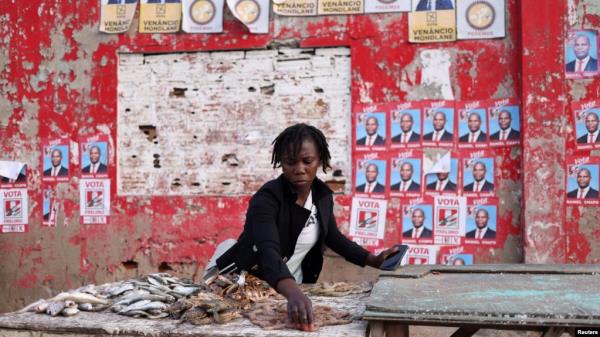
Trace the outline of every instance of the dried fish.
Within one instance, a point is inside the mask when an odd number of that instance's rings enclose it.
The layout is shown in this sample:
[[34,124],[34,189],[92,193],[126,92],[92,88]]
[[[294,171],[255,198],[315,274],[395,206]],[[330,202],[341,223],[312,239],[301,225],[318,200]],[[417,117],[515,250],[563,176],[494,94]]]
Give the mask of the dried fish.
[[39,299],[39,300],[28,305],[18,311],[18,313],[21,313],[31,311],[36,311],[37,307],[47,302],[43,299]]
[[92,311],[93,309],[93,305],[90,303],[81,303],[78,305],[78,309],[82,311]]
[[168,307],[165,303],[156,301],[145,300],[141,300],[141,301],[136,302],[118,312],[121,313],[125,313],[129,311],[138,310],[143,310],[141,311],[156,309],[164,310]]
[[193,295],[199,292],[200,290],[200,288],[196,287],[187,287],[179,285],[177,285],[171,290],[185,297]]
[[103,304],[108,304],[109,302],[107,300],[101,299],[89,294],[83,293],[73,293],[63,292],[52,298],[48,301],[61,301],[70,300],[79,303]]
[[65,304],[64,301],[52,301],[54,302],[50,302],[46,310],[46,313],[52,316],[56,316],[65,308]]
[[61,311],[62,315],[67,316],[71,316],[76,315],[79,311],[77,307],[66,307]]

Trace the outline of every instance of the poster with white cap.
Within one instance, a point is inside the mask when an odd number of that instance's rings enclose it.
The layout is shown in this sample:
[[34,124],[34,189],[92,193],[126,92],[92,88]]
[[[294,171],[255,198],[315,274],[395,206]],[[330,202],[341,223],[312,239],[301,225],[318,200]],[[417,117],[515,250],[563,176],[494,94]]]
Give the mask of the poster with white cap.
[[425,185],[425,194],[433,195],[444,194],[457,194],[458,188],[457,189],[459,179],[458,172],[458,162],[457,155],[453,156],[451,151],[446,151],[431,155],[425,155],[423,158],[423,169]]
[[458,39],[477,39],[500,38],[506,36],[505,11],[505,0],[462,0],[457,2],[457,35]]
[[189,33],[219,33],[223,32],[223,14],[224,0],[182,0],[182,9],[183,13],[182,22],[182,31]]
[[260,34],[265,34],[269,32],[269,24],[270,0],[227,0],[227,4],[233,15],[247,27],[251,33]]

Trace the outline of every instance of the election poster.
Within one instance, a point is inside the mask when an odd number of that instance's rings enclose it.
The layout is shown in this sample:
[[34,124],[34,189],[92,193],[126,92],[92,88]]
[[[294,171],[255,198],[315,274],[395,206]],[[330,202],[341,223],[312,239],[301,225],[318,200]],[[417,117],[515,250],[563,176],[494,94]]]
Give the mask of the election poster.
[[83,224],[107,224],[110,213],[110,179],[80,179],[80,215]]
[[600,205],[600,201],[598,193],[599,189],[599,167],[600,161],[598,157],[580,156],[566,156],[566,197],[565,201],[567,205],[588,206],[596,206]]
[[109,161],[109,152],[108,154],[109,145],[108,136],[104,135],[99,135],[95,136],[89,137],[80,140],[80,159],[81,175],[83,178],[104,177],[108,177]]
[[452,265],[457,266],[468,265],[472,265],[474,262],[474,249],[470,246],[443,246],[439,248],[438,259],[439,257],[438,263],[444,265]]
[[100,28],[98,29],[102,32],[112,34],[127,32],[131,25],[136,9],[138,0],[101,0]]
[[24,163],[13,161],[0,161],[0,189],[27,188],[27,165]]
[[471,102],[457,102],[456,107],[458,123],[458,149],[470,149],[487,148],[488,144],[487,106],[485,101],[473,101]]
[[189,33],[219,33],[223,32],[223,18],[224,0],[182,0],[182,31]]
[[417,148],[421,147],[422,137],[421,138],[422,132],[421,127],[422,123],[421,108],[420,104],[416,102],[405,102],[407,103],[393,104],[390,110],[391,118],[391,132],[390,136],[392,149]]
[[56,220],[58,213],[59,204],[57,199],[56,194],[55,186],[51,185],[43,186],[42,191],[42,206],[43,210],[42,223],[43,226],[54,227],[56,226]]
[[469,199],[467,210],[465,244],[484,245],[496,245],[498,233],[498,218],[497,214],[498,208],[498,200],[495,198],[483,198],[479,199]]
[[387,128],[387,108],[381,104],[377,106],[371,106],[355,113],[353,138],[355,151],[381,151],[386,150]]
[[446,151],[430,156],[423,156],[423,181],[425,185],[424,193],[427,195],[452,194],[457,194],[459,183],[459,168],[457,154],[450,151]]
[[139,33],[171,33],[179,31],[182,15],[181,0],[141,0],[140,8],[139,29]]
[[409,42],[416,43],[423,43],[456,41],[456,15],[455,0],[412,0],[412,12],[409,13]]
[[384,198],[386,195],[387,187],[387,160],[383,157],[379,157],[376,153],[364,155],[362,158],[358,158],[355,163],[355,169],[353,173],[355,176],[354,194],[358,196],[374,198]]
[[565,72],[566,78],[575,79],[589,78],[598,76],[599,72],[598,61],[598,30],[569,30],[565,39]]
[[488,150],[476,150],[463,153],[462,166],[462,187],[463,195],[470,197],[475,196],[493,196],[495,193],[494,160],[493,153]]
[[520,106],[520,103],[514,99],[500,99],[498,100],[491,100],[488,104],[488,116],[490,135],[490,146],[494,147],[511,146],[520,144],[521,140]]
[[269,23],[270,1],[266,0],[227,0],[227,5],[234,16],[246,26],[251,33],[260,34],[265,34],[269,32]]
[[318,0],[318,15],[339,15],[356,14],[360,14],[364,12],[364,0]]
[[434,244],[433,205],[430,199],[416,198],[414,199],[409,199],[405,204],[401,205],[402,215],[402,243],[407,244]]
[[459,0],[457,3],[457,35],[458,39],[480,39],[501,38],[506,36],[505,0]]
[[287,0],[283,1],[273,1],[273,13],[283,16],[315,16],[318,14],[317,10],[318,4],[318,0]]
[[411,0],[364,0],[364,13],[377,13],[400,12],[409,12],[411,9]]
[[360,198],[353,198],[352,203],[352,209],[349,235],[353,237],[359,237],[369,239],[383,239],[385,232],[386,215],[387,207],[387,200]]
[[423,103],[423,146],[428,147],[435,147],[452,148],[455,144],[455,106],[453,101],[433,101]]
[[43,167],[42,178],[42,182],[64,182],[69,180],[70,172],[70,161],[69,154],[70,140],[64,138],[47,141],[42,141],[42,163]]
[[28,232],[28,196],[27,189],[2,189],[0,192],[0,217],[1,233]]
[[578,150],[586,150],[599,149],[600,147],[599,127],[600,105],[600,100],[595,100],[591,101],[587,101],[575,103],[572,104],[572,108],[575,124],[574,130],[576,142],[576,146]]
[[410,245],[408,249],[407,253],[404,259],[401,264],[403,265],[407,264],[411,265],[415,265],[436,264],[437,258],[437,254],[439,247],[431,245]]
[[357,237],[356,237],[349,235],[349,238],[354,242],[361,246],[373,254],[376,255],[380,252],[385,249],[384,244],[384,240],[371,238]]
[[448,245],[460,245],[465,232],[467,209],[467,201],[465,197],[455,196],[436,196],[434,199],[434,220],[435,244]]
[[423,182],[422,181],[422,152],[419,150],[405,150],[393,155],[390,159],[390,195],[398,197],[417,197],[421,195]]

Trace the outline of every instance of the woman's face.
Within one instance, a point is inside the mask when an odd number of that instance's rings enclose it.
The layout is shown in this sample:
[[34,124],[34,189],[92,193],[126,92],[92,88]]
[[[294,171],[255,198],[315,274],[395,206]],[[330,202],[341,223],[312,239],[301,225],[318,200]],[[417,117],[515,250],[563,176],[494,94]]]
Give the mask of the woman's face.
[[289,153],[284,154],[282,158],[282,167],[283,173],[287,180],[299,191],[305,191],[309,189],[316,176],[318,170],[321,165],[320,157],[315,144],[312,140],[304,140],[299,153],[295,156]]

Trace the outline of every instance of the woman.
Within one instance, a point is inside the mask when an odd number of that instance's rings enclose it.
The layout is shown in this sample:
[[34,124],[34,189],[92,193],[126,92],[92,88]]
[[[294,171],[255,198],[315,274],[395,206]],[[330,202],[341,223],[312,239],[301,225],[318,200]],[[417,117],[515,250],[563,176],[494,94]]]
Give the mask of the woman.
[[378,268],[387,256],[397,249],[389,249],[376,256],[348,239],[338,230],[333,213],[333,202],[332,191],[316,175],[320,167],[325,172],[330,166],[330,155],[327,142],[322,132],[312,126],[304,124],[296,124],[283,131],[273,142],[272,164],[274,168],[281,167],[283,172],[277,179],[268,182],[251,198],[247,212],[244,229],[236,243],[216,260],[218,272],[248,271],[266,281],[288,300],[288,316],[294,324],[312,324],[313,320],[311,302],[296,283],[315,283],[322,268],[324,251],[326,246],[356,265]]

